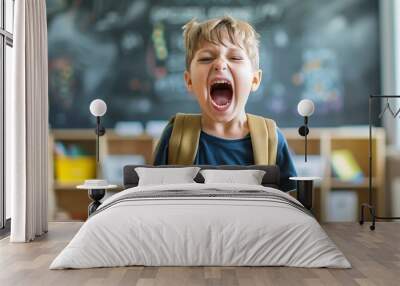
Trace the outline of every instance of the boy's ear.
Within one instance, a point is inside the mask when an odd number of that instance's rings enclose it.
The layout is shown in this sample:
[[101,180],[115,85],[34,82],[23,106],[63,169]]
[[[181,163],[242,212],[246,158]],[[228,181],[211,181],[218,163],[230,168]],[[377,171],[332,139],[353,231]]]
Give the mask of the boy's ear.
[[253,72],[253,76],[251,89],[254,93],[257,90],[260,85],[262,77],[262,71],[263,70],[259,69]]
[[184,78],[186,87],[189,92],[192,92],[192,82],[190,74],[186,69],[184,73]]

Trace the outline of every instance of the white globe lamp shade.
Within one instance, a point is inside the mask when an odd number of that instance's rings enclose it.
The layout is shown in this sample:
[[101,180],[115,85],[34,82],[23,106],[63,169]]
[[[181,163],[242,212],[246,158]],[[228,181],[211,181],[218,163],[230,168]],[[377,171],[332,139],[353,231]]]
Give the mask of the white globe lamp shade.
[[314,111],[314,105],[313,101],[312,101],[308,99],[302,99],[298,104],[297,109],[299,114],[304,117],[308,117],[312,115]]
[[107,105],[106,104],[103,100],[99,99],[96,99],[92,101],[90,105],[90,110],[91,114],[97,117],[101,117],[102,116],[106,113],[107,109]]

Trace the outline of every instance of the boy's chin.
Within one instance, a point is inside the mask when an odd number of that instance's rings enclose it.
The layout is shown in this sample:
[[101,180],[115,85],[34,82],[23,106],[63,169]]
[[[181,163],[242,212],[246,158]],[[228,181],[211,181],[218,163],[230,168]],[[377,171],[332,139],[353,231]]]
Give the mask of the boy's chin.
[[231,121],[235,118],[235,113],[230,111],[230,112],[219,113],[212,112],[211,116],[213,120],[214,121],[220,123],[227,123]]

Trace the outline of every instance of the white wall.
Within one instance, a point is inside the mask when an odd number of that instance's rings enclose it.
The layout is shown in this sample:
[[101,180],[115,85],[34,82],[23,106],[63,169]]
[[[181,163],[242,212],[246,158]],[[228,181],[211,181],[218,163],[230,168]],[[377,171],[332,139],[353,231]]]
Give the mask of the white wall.
[[[381,85],[382,83],[381,93],[387,95],[400,95],[400,0],[380,0],[380,27],[381,49]],[[388,139],[388,143],[395,148],[400,150],[400,119],[398,118],[394,119],[388,112],[384,118],[383,123],[387,133]],[[400,107],[400,99],[390,101],[392,107],[395,107],[396,112]],[[386,99],[381,103],[386,105]]]
[[[381,85],[382,83],[381,93],[388,95],[400,95],[400,0],[380,0],[380,26],[381,48]],[[399,190],[400,186],[400,173],[398,167],[400,163],[400,118],[393,118],[389,113],[384,116],[383,124],[385,128],[389,145],[387,149],[386,160],[386,195],[386,204],[385,215],[392,216],[400,216],[400,194]],[[391,101],[391,106],[395,107],[396,112],[400,107],[400,99]],[[385,99],[382,104],[386,103]]]

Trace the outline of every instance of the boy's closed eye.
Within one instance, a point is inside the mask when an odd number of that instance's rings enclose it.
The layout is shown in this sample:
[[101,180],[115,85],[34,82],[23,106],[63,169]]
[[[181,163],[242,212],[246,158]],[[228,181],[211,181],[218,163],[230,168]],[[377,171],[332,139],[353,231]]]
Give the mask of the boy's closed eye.
[[231,60],[235,60],[239,61],[243,60],[243,57],[238,55],[234,55],[236,56],[231,56],[230,58]]
[[[197,60],[200,62],[208,62],[214,60],[214,57],[209,57],[210,56],[206,57],[201,57]],[[243,57],[238,55],[233,55],[235,56],[229,56],[230,61],[231,60],[238,61],[242,61],[243,59]]]
[[207,62],[213,60],[213,58],[211,57],[202,57],[197,60],[200,62]]

